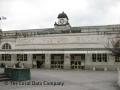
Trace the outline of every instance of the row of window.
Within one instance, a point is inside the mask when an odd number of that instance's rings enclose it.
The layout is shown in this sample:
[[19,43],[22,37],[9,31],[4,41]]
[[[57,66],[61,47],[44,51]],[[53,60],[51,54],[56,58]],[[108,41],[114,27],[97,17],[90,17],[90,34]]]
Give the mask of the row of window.
[[[107,54],[92,54],[92,61],[95,62],[107,62]],[[120,62],[120,57],[116,56],[115,57],[115,62]]]
[[[27,54],[17,54],[17,61],[27,61]],[[11,54],[2,54],[2,61],[11,61]]]
[[[107,62],[107,54],[92,54],[92,61],[95,62]],[[17,54],[17,61],[27,61],[27,54]],[[5,61],[11,61],[11,55],[9,54],[2,54],[2,60]],[[78,58],[79,59],[80,58],[84,60],[85,58],[85,54],[81,54],[81,56],[79,55],[75,56],[77,55],[72,55],[71,58],[71,60],[74,60]],[[2,47],[2,49],[11,49],[11,45],[7,43],[5,43]],[[54,57],[54,55],[52,55],[51,58],[52,60],[54,58],[63,59],[64,55],[61,56],[61,55]],[[115,62],[120,62],[120,57],[115,56],[117,57],[115,57]],[[35,59],[40,55],[33,55],[33,59]],[[46,57],[42,55],[41,59],[42,57],[42,59]]]
[[[107,62],[107,54],[92,54],[92,61],[95,62]],[[27,57],[28,59],[27,55],[28,54],[17,54],[17,61],[27,61]],[[11,61],[11,54],[2,54],[2,61]],[[120,62],[120,57],[115,56],[117,57],[115,57],[115,62]],[[55,60],[53,59],[52,59],[53,61]],[[63,59],[62,58],[62,60],[63,60]]]
[[95,62],[107,62],[107,54],[92,54],[92,61]]

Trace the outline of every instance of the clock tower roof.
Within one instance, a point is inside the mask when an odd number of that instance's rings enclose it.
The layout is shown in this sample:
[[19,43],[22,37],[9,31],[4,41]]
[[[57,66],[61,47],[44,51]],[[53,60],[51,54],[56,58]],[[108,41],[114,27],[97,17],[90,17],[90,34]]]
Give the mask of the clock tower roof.
[[68,17],[66,13],[63,12],[59,14],[57,18],[67,18],[68,20]]

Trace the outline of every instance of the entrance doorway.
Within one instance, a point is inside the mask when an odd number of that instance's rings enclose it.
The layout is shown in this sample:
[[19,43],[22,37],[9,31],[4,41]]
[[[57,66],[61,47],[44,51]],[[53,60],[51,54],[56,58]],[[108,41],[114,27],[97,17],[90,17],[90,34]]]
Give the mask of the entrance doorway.
[[37,62],[36,63],[35,67],[40,68],[44,68],[45,58],[45,54],[33,54],[33,62]]
[[56,69],[63,69],[64,65],[64,54],[52,54],[51,57],[51,68]]
[[85,54],[71,54],[71,69],[84,69],[85,59]]
[[41,65],[40,61],[37,61],[37,68],[40,68],[41,66]]

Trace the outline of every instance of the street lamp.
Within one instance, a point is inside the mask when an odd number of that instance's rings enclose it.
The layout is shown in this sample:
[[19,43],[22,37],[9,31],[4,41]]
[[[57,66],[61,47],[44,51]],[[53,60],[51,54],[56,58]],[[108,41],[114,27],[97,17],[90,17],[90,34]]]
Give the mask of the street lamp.
[[0,28],[2,31],[2,20],[6,20],[7,18],[3,16],[1,16],[0,19]]
[[0,19],[0,41],[1,43],[2,33],[2,20],[6,20],[7,18],[3,16],[1,16]]

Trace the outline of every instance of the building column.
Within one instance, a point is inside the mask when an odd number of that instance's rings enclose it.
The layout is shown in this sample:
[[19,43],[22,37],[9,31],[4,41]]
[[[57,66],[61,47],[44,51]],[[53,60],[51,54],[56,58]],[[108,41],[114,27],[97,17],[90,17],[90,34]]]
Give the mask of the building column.
[[27,63],[28,67],[31,67],[32,69],[32,54],[27,54]]
[[46,69],[50,69],[51,63],[51,54],[45,54],[45,67]]
[[14,66],[17,62],[17,55],[15,54],[11,54],[11,62]]
[[109,54],[107,54],[108,56],[107,57],[108,61],[108,65],[114,65],[115,61],[115,56],[113,56]]
[[92,62],[93,64],[92,59],[92,54],[91,53],[87,53],[86,55],[85,53],[85,69],[89,70],[90,69],[94,69],[94,65],[93,67]]
[[71,61],[70,54],[64,54],[64,69],[72,69],[70,68],[71,66]]
[[2,54],[0,54],[0,66],[1,64],[2,62],[3,64],[2,58]]
[[115,63],[115,56],[114,56],[110,54],[108,54],[108,62],[107,62],[109,66],[109,70],[115,70],[120,68],[118,67],[117,69],[117,65]]
[[0,54],[0,63],[2,60],[2,54]]

